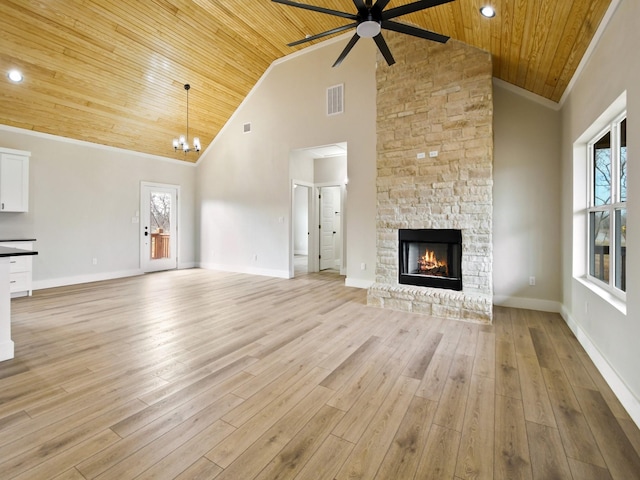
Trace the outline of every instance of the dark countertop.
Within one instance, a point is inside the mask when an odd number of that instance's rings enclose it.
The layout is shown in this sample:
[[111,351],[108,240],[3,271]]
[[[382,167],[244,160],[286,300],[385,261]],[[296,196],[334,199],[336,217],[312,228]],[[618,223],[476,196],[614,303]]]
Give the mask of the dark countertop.
[[39,253],[36,251],[31,251],[13,248],[0,246],[0,258],[6,257],[23,256],[33,255],[37,255]]
[[35,239],[26,239],[15,238],[11,239],[0,239],[0,243],[17,242],[34,242],[37,240]]

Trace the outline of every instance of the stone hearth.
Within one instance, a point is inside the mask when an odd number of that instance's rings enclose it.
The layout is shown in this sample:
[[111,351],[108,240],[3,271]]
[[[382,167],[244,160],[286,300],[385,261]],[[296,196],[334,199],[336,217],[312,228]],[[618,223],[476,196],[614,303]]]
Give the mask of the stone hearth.
[[[492,319],[492,177],[493,142],[492,117],[493,113],[491,57],[489,53],[453,40],[444,45],[390,32],[386,37],[397,63],[389,68],[379,56],[377,75],[377,249],[376,282],[368,291],[368,304],[376,306],[489,324]],[[459,229],[462,233],[462,291],[398,284],[398,229]]]

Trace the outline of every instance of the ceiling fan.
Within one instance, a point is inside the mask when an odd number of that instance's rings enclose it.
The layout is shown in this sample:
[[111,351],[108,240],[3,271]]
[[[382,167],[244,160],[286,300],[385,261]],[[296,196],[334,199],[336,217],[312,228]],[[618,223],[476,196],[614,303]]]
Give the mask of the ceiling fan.
[[356,27],[356,32],[333,65],[334,68],[341,63],[357,42],[360,37],[373,38],[388,65],[393,65],[395,61],[381,33],[381,29],[386,29],[442,43],[446,43],[449,37],[416,27],[392,20],[397,17],[453,1],[454,0],[421,0],[384,11],[390,0],[377,0],[375,4],[370,0],[352,0],[358,12],[354,14],[288,0],[271,0],[278,3],[353,20],[354,22],[287,44],[290,46],[294,46]]

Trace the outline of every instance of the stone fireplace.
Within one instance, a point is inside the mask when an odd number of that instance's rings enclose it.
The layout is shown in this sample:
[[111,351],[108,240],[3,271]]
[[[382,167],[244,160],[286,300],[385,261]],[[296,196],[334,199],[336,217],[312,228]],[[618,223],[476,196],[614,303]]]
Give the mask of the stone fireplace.
[[[390,32],[386,37],[397,63],[391,67],[379,60],[377,71],[377,249],[376,282],[368,291],[368,304],[381,307],[489,324],[492,319],[492,186],[493,140],[492,66],[490,53],[454,40],[443,45]],[[425,241],[414,236],[426,232],[439,232],[434,239]]]

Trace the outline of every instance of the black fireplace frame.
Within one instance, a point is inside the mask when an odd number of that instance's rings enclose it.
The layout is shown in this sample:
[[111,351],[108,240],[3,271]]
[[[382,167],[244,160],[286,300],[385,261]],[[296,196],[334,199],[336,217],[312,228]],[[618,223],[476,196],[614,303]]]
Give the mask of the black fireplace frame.
[[[449,248],[449,253],[453,250],[457,250],[457,258],[449,258],[447,263],[452,264],[452,260],[457,260],[458,264],[461,268],[462,260],[462,234],[461,230],[449,229],[398,229],[398,280],[400,284],[438,288],[462,291],[462,271],[458,278],[448,277],[442,277],[410,274],[403,271],[403,266],[407,263],[406,258],[409,249],[404,246],[412,242],[418,242],[452,244],[456,244],[460,247],[456,249]],[[425,239],[425,235],[428,235],[428,239]]]

